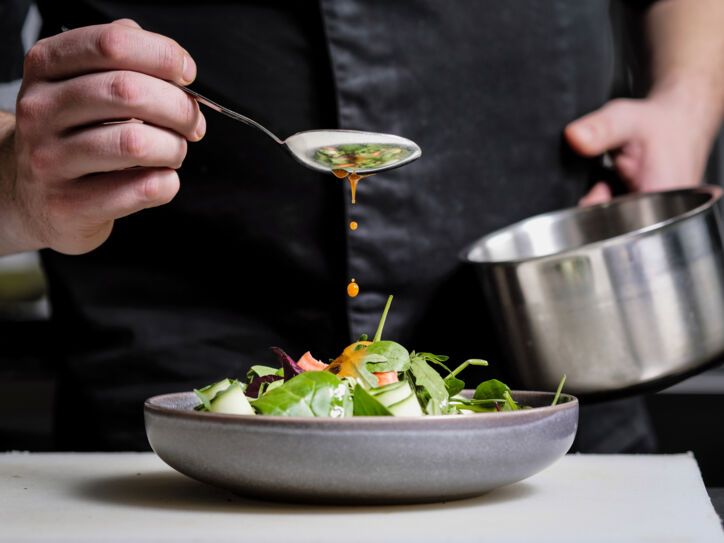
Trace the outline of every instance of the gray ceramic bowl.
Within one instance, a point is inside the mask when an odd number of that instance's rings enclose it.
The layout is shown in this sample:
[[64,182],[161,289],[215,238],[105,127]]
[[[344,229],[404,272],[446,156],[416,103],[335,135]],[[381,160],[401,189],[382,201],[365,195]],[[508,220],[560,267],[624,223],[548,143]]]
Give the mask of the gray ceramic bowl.
[[244,416],[204,413],[192,410],[198,402],[193,393],[176,393],[149,398],[144,405],[147,434],[150,444],[159,457],[176,470],[195,479],[242,494],[273,500],[330,503],[423,503],[471,497],[530,476],[549,466],[569,450],[577,430],[578,400],[570,395],[562,395],[562,403],[550,406],[554,394],[537,392],[513,392],[515,400],[536,408],[511,412],[450,416],[429,416],[421,418],[361,417],[338,419],[270,416]]

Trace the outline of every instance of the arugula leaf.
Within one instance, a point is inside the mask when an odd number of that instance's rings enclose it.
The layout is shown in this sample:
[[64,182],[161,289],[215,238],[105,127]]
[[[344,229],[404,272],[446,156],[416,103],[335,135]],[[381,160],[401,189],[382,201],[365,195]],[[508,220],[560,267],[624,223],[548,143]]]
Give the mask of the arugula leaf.
[[358,384],[356,384],[353,394],[353,416],[393,416],[392,412],[383,404]]
[[558,403],[562,389],[566,379],[566,375],[564,373],[561,380],[562,381],[560,381],[555,394],[551,405],[554,406]]
[[295,416],[344,417],[347,406],[349,391],[339,378],[332,373],[320,371],[302,373],[288,380],[282,385],[267,391],[265,395],[250,403],[260,414]]
[[502,409],[504,411],[510,410],[512,411],[521,409],[517,405],[513,399],[509,390],[504,392],[505,404]]
[[457,375],[469,365],[482,366],[487,366],[488,364],[487,360],[477,359],[468,359],[462,363],[454,370],[450,372],[453,377],[457,376]]
[[472,398],[476,400],[493,399],[504,399],[506,391],[509,395],[511,391],[509,387],[497,379],[493,379],[482,382],[478,385]]
[[448,412],[448,392],[443,379],[436,370],[429,366],[426,360],[422,357],[413,353],[410,357],[410,369],[416,389],[422,405],[424,405],[427,413],[435,415]]
[[381,340],[382,333],[386,319],[393,297],[391,294],[388,299],[385,307],[375,335],[373,341],[373,342],[377,342]]
[[425,352],[421,352],[416,354],[426,360],[426,361],[431,362],[442,367],[444,369],[449,373],[453,373],[443,362],[448,361],[449,357],[445,355],[437,355],[430,353]]
[[407,370],[410,365],[410,356],[407,350],[401,344],[389,340],[374,342],[367,347],[365,357],[365,361],[368,369],[372,372],[386,372],[391,371],[402,372]]

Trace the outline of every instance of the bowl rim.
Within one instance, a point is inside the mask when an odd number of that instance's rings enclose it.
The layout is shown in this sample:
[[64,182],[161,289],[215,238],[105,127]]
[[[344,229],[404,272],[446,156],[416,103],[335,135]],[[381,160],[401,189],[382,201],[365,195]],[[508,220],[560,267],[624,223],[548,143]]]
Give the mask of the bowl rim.
[[[594,249],[614,244],[634,238],[643,238],[707,212],[721,199],[724,192],[723,188],[716,185],[701,185],[696,187],[691,187],[643,193],[633,193],[615,197],[608,201],[588,206],[574,206],[533,215],[483,235],[464,247],[459,254],[459,258],[466,263],[478,266],[499,266],[516,265],[528,262],[539,262],[548,259],[557,259],[583,250]],[[489,260],[475,260],[470,257],[470,253],[481,243],[504,232],[543,218],[564,215],[576,215],[589,214],[599,209],[620,205],[621,202],[646,198],[656,195],[679,194],[683,193],[706,194],[710,197],[703,203],[681,214],[650,225],[596,241],[567,248],[547,254],[509,259]]]
[[[204,412],[187,409],[182,409],[165,406],[160,403],[178,397],[193,397],[193,392],[185,391],[158,395],[148,398],[144,403],[144,413],[191,420],[227,424],[259,425],[281,427],[296,427],[300,426],[322,428],[372,427],[376,429],[388,427],[398,429],[402,426],[416,428],[442,422],[446,425],[467,425],[475,421],[498,421],[510,424],[520,418],[533,420],[559,412],[578,408],[579,404],[578,398],[570,394],[561,393],[560,398],[566,398],[565,402],[528,409],[459,415],[426,415],[419,417],[373,416],[343,417],[336,418],[326,417],[308,417],[273,415],[242,415]],[[525,390],[511,390],[513,396],[523,397],[533,395],[553,399],[556,393]],[[465,391],[473,392],[470,388]]]

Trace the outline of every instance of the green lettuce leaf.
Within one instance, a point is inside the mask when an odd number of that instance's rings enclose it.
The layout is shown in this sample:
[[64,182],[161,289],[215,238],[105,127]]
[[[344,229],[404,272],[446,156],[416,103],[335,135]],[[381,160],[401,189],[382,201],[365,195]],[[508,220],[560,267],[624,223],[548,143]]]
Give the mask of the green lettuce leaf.
[[393,416],[392,412],[384,405],[361,386],[357,384],[354,389],[353,396],[353,416]]
[[338,377],[329,372],[315,371],[300,374],[287,381],[282,385],[267,391],[265,395],[251,402],[256,411],[262,414],[275,415],[314,417],[343,417],[347,408],[349,391]]

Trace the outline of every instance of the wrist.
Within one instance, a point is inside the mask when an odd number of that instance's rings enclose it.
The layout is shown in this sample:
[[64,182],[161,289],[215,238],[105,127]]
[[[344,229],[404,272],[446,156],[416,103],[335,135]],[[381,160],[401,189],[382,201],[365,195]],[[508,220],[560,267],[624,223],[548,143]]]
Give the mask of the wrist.
[[664,77],[659,78],[652,86],[647,98],[654,103],[664,106],[668,111],[677,112],[686,119],[686,122],[700,134],[704,142],[711,146],[718,133],[724,114],[724,82],[710,72],[692,70],[669,73]]
[[28,237],[22,218],[22,206],[18,198],[16,187],[17,171],[15,156],[14,136],[15,132],[15,117],[0,111],[0,256],[24,252],[42,248]]

